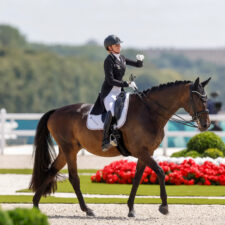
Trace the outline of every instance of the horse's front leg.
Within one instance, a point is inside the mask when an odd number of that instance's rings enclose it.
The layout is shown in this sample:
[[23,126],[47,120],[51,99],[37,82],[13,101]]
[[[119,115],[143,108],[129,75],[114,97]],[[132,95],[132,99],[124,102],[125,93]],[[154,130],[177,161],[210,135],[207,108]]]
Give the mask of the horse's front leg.
[[134,177],[132,189],[128,200],[128,204],[129,210],[128,217],[135,217],[134,205],[134,201],[138,187],[140,183],[141,178],[146,166],[144,164],[142,161],[138,160],[135,174],[135,177]]
[[143,151],[141,155],[141,161],[142,159],[145,163],[147,167],[148,166],[157,174],[160,186],[160,195],[162,202],[162,203],[159,208],[159,211],[163,214],[165,215],[168,214],[169,210],[168,212],[167,196],[165,186],[165,174],[163,170],[149,153],[148,151]]

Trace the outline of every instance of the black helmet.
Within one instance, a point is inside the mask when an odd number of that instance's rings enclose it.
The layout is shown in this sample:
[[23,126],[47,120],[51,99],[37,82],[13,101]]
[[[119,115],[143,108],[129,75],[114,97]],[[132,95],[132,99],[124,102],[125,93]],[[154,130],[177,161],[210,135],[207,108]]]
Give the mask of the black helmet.
[[120,40],[120,38],[115,35],[110,35],[106,37],[104,41],[104,45],[107,51],[108,49],[108,47],[115,44],[119,44],[123,42]]

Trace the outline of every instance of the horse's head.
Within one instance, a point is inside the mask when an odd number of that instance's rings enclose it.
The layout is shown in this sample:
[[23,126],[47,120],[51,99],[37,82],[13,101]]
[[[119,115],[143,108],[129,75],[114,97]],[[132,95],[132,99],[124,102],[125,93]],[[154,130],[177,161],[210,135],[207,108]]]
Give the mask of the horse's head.
[[198,127],[200,131],[204,131],[207,130],[210,125],[209,113],[207,107],[207,96],[205,92],[204,87],[207,85],[211,78],[210,78],[205,81],[201,83],[199,82],[199,78],[197,78],[194,83],[195,84],[191,84],[190,89],[190,100],[185,109],[192,117],[194,121],[198,124]]

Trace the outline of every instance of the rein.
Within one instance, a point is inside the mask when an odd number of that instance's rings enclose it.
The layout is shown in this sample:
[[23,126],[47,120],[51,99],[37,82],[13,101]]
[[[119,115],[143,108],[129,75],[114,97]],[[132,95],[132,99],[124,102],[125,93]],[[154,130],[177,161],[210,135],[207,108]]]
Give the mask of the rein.
[[[190,99],[192,107],[194,114],[192,117],[192,120],[186,120],[182,117],[176,114],[172,114],[180,119],[172,118],[168,120],[171,121],[185,125],[191,127],[197,128],[199,127],[192,123],[195,122],[198,118],[199,120],[200,115],[204,113],[208,113],[209,112],[208,110],[204,110],[199,112],[197,112],[194,102],[193,98],[193,94],[197,94],[201,99],[202,101],[206,101],[207,100],[207,96],[206,94],[202,95],[202,94],[196,91],[192,90],[192,88],[193,84],[190,88],[191,90],[190,95]],[[146,107],[149,111],[151,109],[147,102],[143,99],[142,95],[147,96],[142,92],[137,91],[139,90],[135,90],[135,92]],[[165,110],[167,110],[165,107],[158,103],[154,101],[154,104],[158,105],[161,108]],[[163,115],[160,116],[164,117]]]

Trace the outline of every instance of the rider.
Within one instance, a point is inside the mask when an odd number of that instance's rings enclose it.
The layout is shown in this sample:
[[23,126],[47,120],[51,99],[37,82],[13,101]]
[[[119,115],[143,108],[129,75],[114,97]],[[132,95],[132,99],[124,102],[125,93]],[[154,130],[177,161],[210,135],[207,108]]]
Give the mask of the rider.
[[143,63],[144,55],[137,55],[136,57],[137,61],[130,60],[120,54],[121,46],[119,45],[123,42],[115,35],[110,35],[104,39],[104,45],[109,54],[106,58],[104,62],[105,79],[101,89],[101,97],[103,101],[105,108],[107,112],[104,124],[104,129],[102,147],[102,151],[107,151],[111,147],[116,145],[116,143],[112,141],[110,143],[110,134],[109,134],[111,122],[114,115],[114,105],[116,98],[120,93],[124,87],[130,87],[135,90],[137,89],[136,85],[134,81],[128,83],[128,82],[122,80],[126,69],[126,65],[137,67],[142,67]]

